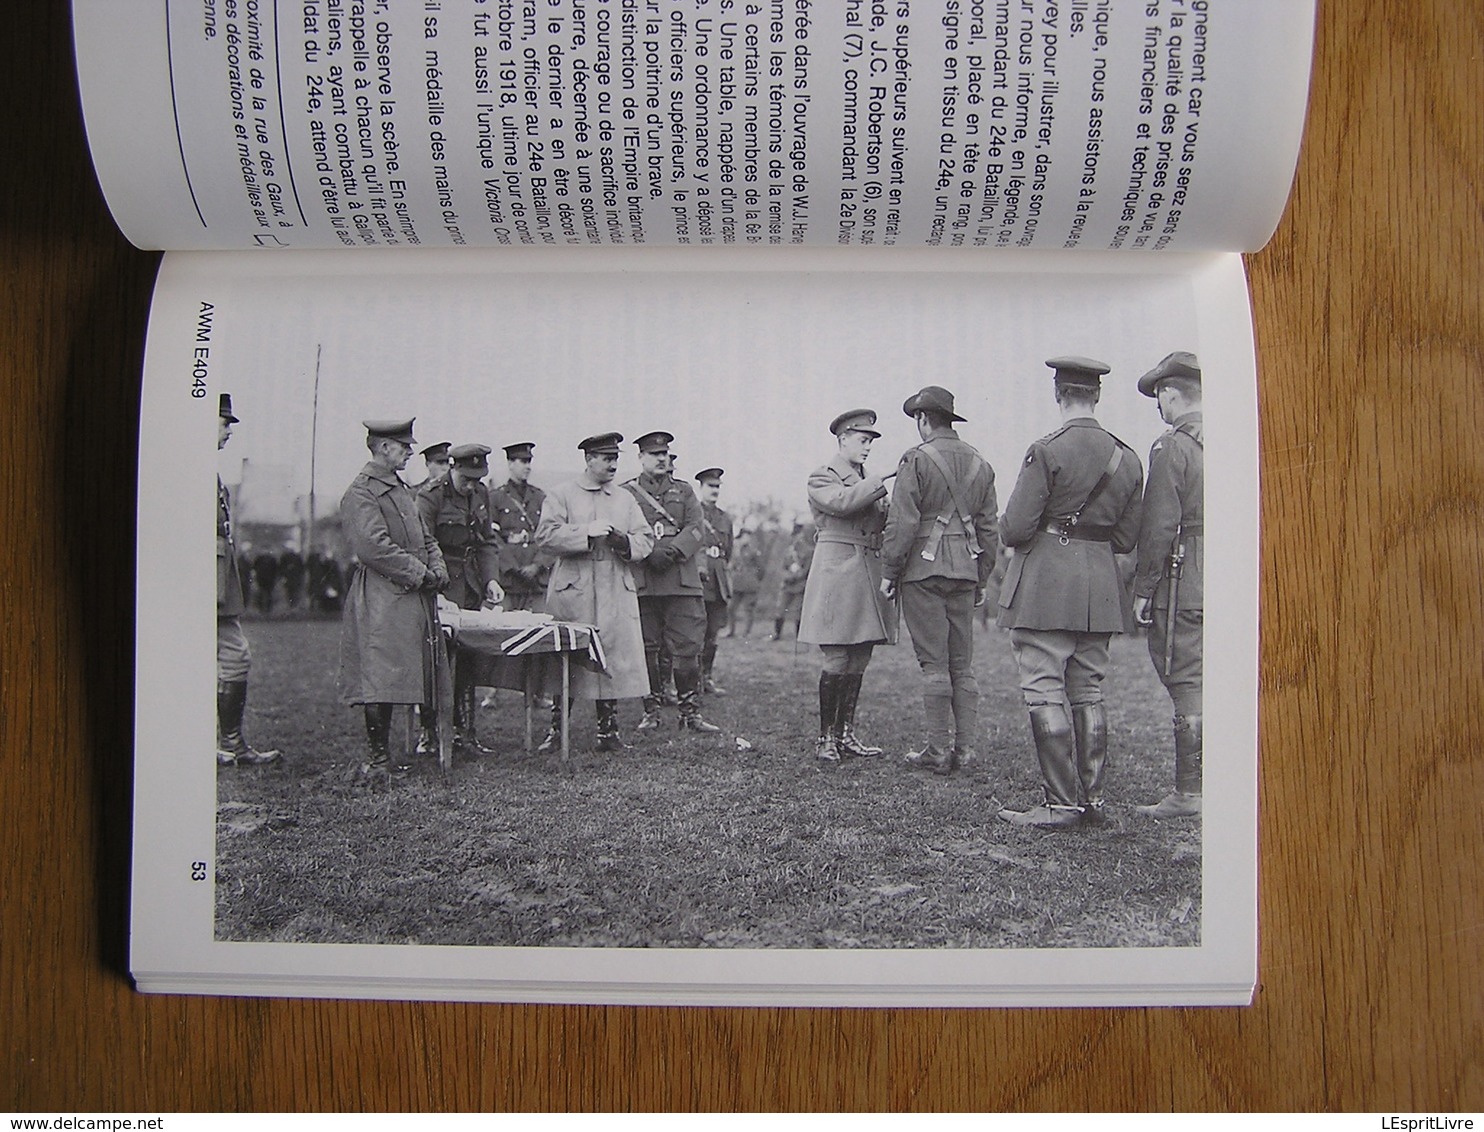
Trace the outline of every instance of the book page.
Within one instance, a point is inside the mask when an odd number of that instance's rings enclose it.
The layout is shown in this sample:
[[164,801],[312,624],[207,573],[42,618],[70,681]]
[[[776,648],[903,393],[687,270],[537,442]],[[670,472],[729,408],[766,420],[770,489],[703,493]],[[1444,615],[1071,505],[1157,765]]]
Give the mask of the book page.
[[1001,249],[1256,250],[1275,229],[1292,176],[1304,114],[1314,15],[1313,3],[1265,0],[531,0],[74,0],[77,56],[88,135],[100,181],[119,227],[137,246],[186,249],[645,245],[951,247]]
[[[352,256],[167,255],[150,317],[141,419],[132,968],[141,988],[158,991],[594,1002],[981,1005],[1247,1003],[1256,979],[1257,374],[1239,256],[955,258],[804,249],[701,257],[655,248],[630,254],[412,251],[367,274]],[[952,394],[957,434],[990,464],[1000,511],[1040,472],[1032,446],[1065,426],[1047,359],[1083,354],[1107,366],[1095,415],[1142,471],[1168,426],[1136,381],[1175,349],[1199,356],[1209,419],[1204,495],[1210,566],[1203,815],[1162,821],[1138,813],[1173,787],[1172,702],[1157,672],[1165,644],[1125,620],[1098,662],[1107,727],[1106,808],[1077,830],[1021,828],[997,815],[1036,807],[1043,786],[1015,634],[998,623],[1006,554],[970,629],[979,718],[955,773],[931,774],[905,757],[928,735],[924,678],[905,607],[896,641],[869,649],[853,725],[881,756],[818,758],[822,651],[791,607],[791,564],[823,550],[808,484],[844,450],[830,425],[852,411],[875,415],[865,473],[886,477],[922,439],[905,405],[927,385]],[[717,632],[700,712],[716,731],[685,730],[683,708],[660,706],[652,730],[633,691],[617,697],[617,749],[599,750],[602,717],[580,690],[569,717],[570,756],[536,750],[552,711],[494,683],[471,708],[481,753],[456,756],[447,771],[418,745],[404,694],[383,739],[407,775],[366,775],[377,745],[351,672],[368,656],[355,594],[359,519],[351,490],[371,461],[366,423],[408,421],[419,453],[439,442],[487,447],[491,492],[518,473],[503,448],[526,445],[544,518],[585,471],[584,439],[619,432],[616,485],[640,473],[639,438],[666,431],[676,480],[698,490],[714,468],[730,530],[730,632]],[[222,663],[235,663],[247,697],[234,730],[273,761],[218,764]],[[235,551],[243,607],[213,619],[211,594],[224,538]],[[416,453],[395,477],[412,486],[433,478]],[[614,608],[639,601],[612,560]],[[611,668],[626,646],[603,628]],[[472,560],[450,543],[451,572]],[[1125,583],[1138,556],[1118,557]]]

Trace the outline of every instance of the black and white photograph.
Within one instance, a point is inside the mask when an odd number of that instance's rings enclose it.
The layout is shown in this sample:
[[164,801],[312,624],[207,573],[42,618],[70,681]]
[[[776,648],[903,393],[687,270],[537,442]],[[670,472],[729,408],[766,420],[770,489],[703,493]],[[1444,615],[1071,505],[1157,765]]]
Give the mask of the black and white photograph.
[[[1186,272],[496,272],[337,279],[333,301],[312,272],[239,273],[198,292],[189,266],[162,280],[151,349],[162,348],[164,303],[172,304],[210,376],[179,449],[196,452],[216,411],[217,602],[215,713],[193,696],[177,700],[180,728],[202,733],[200,776],[213,795],[211,935],[219,943],[743,953],[1198,953],[1207,942],[1212,788],[1203,771],[1203,389],[1242,402],[1245,358],[1207,357],[1199,287]],[[1223,758],[1216,784],[1242,772]]]

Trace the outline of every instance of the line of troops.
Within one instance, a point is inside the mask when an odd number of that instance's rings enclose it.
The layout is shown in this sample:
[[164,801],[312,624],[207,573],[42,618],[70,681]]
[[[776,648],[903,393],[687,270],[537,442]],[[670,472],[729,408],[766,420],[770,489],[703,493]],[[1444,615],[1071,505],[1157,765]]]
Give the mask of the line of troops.
[[[1043,785],[1040,804],[998,815],[1015,826],[1074,829],[1101,821],[1109,736],[1103,692],[1111,636],[1124,630],[1124,602],[1115,555],[1135,553],[1134,616],[1149,629],[1149,653],[1174,706],[1175,784],[1169,796],[1138,811],[1160,819],[1200,814],[1202,765],[1203,432],[1200,367],[1193,354],[1176,351],[1137,380],[1169,427],[1150,450],[1148,485],[1138,455],[1098,424],[1095,413],[1108,365],[1081,356],[1049,359],[1062,426],[1030,445],[1003,514],[998,514],[993,469],[957,432],[954,396],[940,386],[926,386],[903,404],[921,439],[885,477],[865,471],[878,417],[871,409],[849,410],[830,422],[838,450],[807,481],[816,542],[803,590],[798,639],[820,646],[818,761],[881,755],[854,730],[862,680],[876,644],[894,643],[904,620],[922,673],[925,743],[905,756],[911,765],[944,776],[975,761],[979,694],[973,667],[973,617],[984,600],[1001,542],[1014,550],[999,593],[998,624],[1009,630]],[[660,728],[663,693],[673,678],[680,729],[708,735],[721,730],[700,714],[728,598],[732,520],[716,503],[724,470],[710,467],[695,476],[701,494],[673,475],[672,434],[656,430],[637,439],[641,473],[616,484],[622,435],[612,431],[583,439],[584,473],[546,494],[528,483],[534,444],[507,446],[510,480],[492,491],[484,485],[491,449],[481,444],[425,449],[432,475],[416,492],[400,477],[416,446],[410,421],[364,421],[370,458],[341,500],[344,531],[362,566],[348,590],[339,683],[344,702],[363,705],[370,755],[363,772],[386,777],[405,769],[389,752],[392,705],[431,705],[440,638],[433,596],[440,593],[465,609],[493,603],[599,627],[608,670],[574,670],[570,695],[596,704],[598,750],[619,751],[618,701],[642,698],[641,732]],[[230,498],[218,481],[219,762],[261,763],[279,756],[251,748],[241,733],[249,659],[240,624],[240,583],[234,593]],[[454,664],[455,748],[477,755],[473,675]],[[561,704],[554,704],[544,751],[560,745]],[[237,419],[223,394],[221,445]]]

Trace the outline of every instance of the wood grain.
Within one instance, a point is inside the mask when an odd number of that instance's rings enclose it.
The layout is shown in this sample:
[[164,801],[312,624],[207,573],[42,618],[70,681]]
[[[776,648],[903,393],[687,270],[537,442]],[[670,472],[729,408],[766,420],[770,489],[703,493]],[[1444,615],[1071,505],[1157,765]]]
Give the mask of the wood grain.
[[1251,1010],[890,1011],[581,1008],[167,998],[136,995],[123,975],[130,785],[133,505],[137,377],[154,257],[128,248],[114,231],[93,184],[75,105],[65,4],[10,4],[0,54],[8,144],[0,197],[0,366],[4,370],[0,430],[0,813],[0,1107],[25,1110],[324,1109],[1484,1109],[1484,695],[1480,685],[1484,625],[1484,346],[1480,258],[1484,245],[1484,10],[1473,0],[1352,0],[1323,4],[1307,143],[1288,215],[1272,244],[1250,262],[1263,369],[1262,986]]

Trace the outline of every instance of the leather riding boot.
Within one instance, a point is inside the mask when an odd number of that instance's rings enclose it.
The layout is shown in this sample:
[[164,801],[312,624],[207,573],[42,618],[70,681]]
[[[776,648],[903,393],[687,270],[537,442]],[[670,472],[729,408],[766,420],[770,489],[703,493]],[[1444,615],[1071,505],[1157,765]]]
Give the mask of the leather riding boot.
[[1080,785],[1075,760],[1075,740],[1072,723],[1062,705],[1037,705],[1029,709],[1032,731],[1043,782],[1043,804],[1026,811],[1001,810],[998,816],[1011,824],[1044,828],[1070,828],[1081,824],[1083,812],[1079,801]]
[[656,671],[651,680],[651,688],[659,697],[661,704],[673,705],[678,703],[678,685],[675,680],[675,660],[669,652],[661,652],[656,659]]
[[701,667],[702,675],[701,689],[704,694],[726,695],[725,689],[716,684],[713,678],[713,671],[717,647],[714,642],[704,647],[701,659]]
[[597,728],[597,751],[610,752],[622,750],[627,746],[620,737],[618,719],[618,702],[614,700],[596,700]]
[[822,672],[819,679],[819,706],[820,724],[815,753],[817,759],[830,762],[839,761],[840,755],[835,731],[842,676],[830,673]]
[[1156,818],[1169,818],[1195,816],[1202,812],[1202,763],[1203,723],[1201,714],[1178,715],[1174,719],[1174,735],[1176,752],[1175,791],[1156,804],[1136,807],[1137,813]]
[[882,748],[863,743],[854,732],[854,720],[863,679],[863,675],[859,673],[840,675],[841,683],[837,706],[835,733],[837,746],[841,754],[859,757],[873,757],[882,754]]
[[492,749],[478,742],[475,723],[477,717],[475,687],[472,681],[466,684],[461,682],[461,686],[456,689],[454,700],[454,749],[464,757],[476,757],[493,753]]
[[660,654],[656,651],[646,650],[646,665],[649,682],[649,694],[643,697],[643,716],[636,729],[640,731],[652,730],[659,727],[660,721],[658,713],[661,702],[660,689]]
[[700,669],[695,659],[677,663],[675,670],[675,681],[678,692],[679,722],[681,730],[707,734],[719,733],[721,728],[706,721],[700,714],[700,694],[701,678]]
[[1073,711],[1077,770],[1081,785],[1082,798],[1088,816],[1100,819],[1104,803],[1103,783],[1107,762],[1107,731],[1106,710],[1102,703],[1075,705]]
[[246,764],[259,765],[273,762],[281,758],[278,750],[258,751],[247,743],[242,733],[242,726],[248,690],[247,681],[218,681],[217,704],[219,735],[217,754],[218,765]]
[[360,770],[363,776],[386,776],[404,771],[402,766],[393,767],[390,755],[390,736],[392,705],[387,703],[369,703],[364,705],[363,712],[370,756],[369,761],[361,765]]

